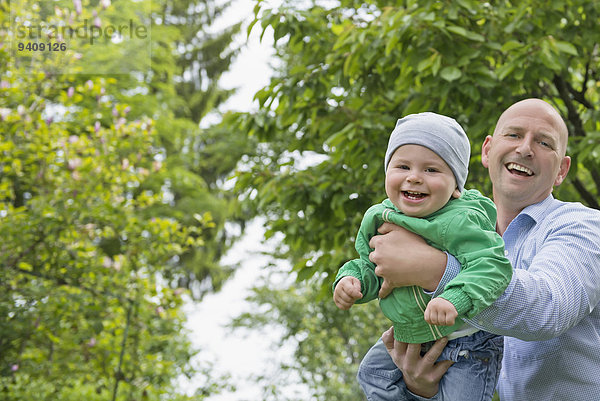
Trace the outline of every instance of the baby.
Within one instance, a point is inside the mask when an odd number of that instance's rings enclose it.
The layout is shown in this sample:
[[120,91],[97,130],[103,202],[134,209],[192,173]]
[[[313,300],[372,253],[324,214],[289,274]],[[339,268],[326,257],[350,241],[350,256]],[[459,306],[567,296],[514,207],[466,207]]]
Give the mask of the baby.
[[[388,222],[401,226],[421,236],[431,245],[455,256],[462,265],[461,271],[435,298],[417,286],[395,288],[389,296],[380,300],[380,306],[384,314],[393,322],[395,340],[407,343],[422,343],[425,350],[437,339],[448,335],[449,342],[439,360],[449,359],[455,361],[440,383],[440,399],[449,401],[464,400],[491,400],[499,372],[502,355],[502,338],[462,323],[461,317],[472,317],[488,306],[503,293],[512,276],[512,264],[504,257],[504,240],[495,232],[496,210],[493,202],[475,190],[464,190],[470,156],[470,144],[462,127],[449,117],[427,112],[407,116],[399,120],[390,137],[385,158],[385,188],[388,199],[367,209],[354,244],[361,258],[349,261],[340,268],[333,285],[335,304],[341,309],[347,310],[355,303],[363,303],[376,299],[383,280],[375,275],[375,266],[369,259],[369,241],[382,223]],[[362,386],[369,400],[387,400],[384,394],[370,390],[367,383]],[[397,385],[404,386],[408,397],[409,392],[403,383],[401,373],[397,369]],[[375,370],[382,370],[386,367],[371,366]],[[402,252],[402,244],[398,244],[398,252]]]

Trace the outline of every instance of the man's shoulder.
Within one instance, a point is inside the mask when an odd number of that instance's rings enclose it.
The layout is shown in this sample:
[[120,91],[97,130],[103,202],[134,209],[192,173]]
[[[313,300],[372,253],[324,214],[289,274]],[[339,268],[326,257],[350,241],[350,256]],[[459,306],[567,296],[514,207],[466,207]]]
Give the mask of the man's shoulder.
[[549,215],[569,215],[586,216],[593,219],[600,219],[600,210],[594,209],[584,205],[579,202],[574,202],[562,201],[557,199],[553,199],[546,212],[548,216]]
[[573,228],[582,227],[589,227],[596,231],[600,231],[600,210],[594,209],[577,202],[570,202],[553,199],[552,200],[542,212],[543,216],[541,223],[550,229],[554,230],[559,227],[569,227]]

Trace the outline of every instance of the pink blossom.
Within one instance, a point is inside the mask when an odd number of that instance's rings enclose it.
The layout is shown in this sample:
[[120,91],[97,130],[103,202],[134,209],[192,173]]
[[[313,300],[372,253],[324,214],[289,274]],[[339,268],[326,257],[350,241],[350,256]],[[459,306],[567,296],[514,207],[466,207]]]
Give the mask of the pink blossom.
[[113,264],[111,258],[104,256],[102,262],[102,264],[104,268],[108,268],[112,267]]
[[74,92],[74,86],[73,88],[72,86],[68,88],[67,94],[70,99],[73,96]]
[[96,121],[94,125],[94,130],[96,133],[100,130],[101,126],[101,123],[98,121]]
[[93,21],[93,25],[99,28],[101,27],[101,19],[99,18],[97,13],[96,10],[93,10],[93,17],[94,17]]
[[75,9],[76,12],[79,16],[82,12],[82,7],[81,0],[73,0],[73,2]]
[[11,367],[11,371],[14,372],[15,372],[19,369],[19,365],[17,364],[13,364]]
[[74,159],[69,159],[67,163],[67,166],[69,170],[74,170],[81,166],[82,165],[82,161],[81,158],[72,158]]

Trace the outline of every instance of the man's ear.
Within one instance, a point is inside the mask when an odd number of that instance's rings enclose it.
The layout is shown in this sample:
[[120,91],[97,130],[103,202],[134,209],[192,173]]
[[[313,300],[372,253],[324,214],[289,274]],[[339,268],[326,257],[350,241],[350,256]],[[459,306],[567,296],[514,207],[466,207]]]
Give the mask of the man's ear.
[[554,186],[558,186],[562,183],[566,176],[570,168],[571,162],[571,158],[568,156],[566,156],[562,159],[558,174],[555,180],[554,185]]
[[482,151],[481,155],[482,165],[487,169],[489,165],[488,160],[488,155],[489,153],[492,140],[492,136],[488,135],[486,137],[482,146]]

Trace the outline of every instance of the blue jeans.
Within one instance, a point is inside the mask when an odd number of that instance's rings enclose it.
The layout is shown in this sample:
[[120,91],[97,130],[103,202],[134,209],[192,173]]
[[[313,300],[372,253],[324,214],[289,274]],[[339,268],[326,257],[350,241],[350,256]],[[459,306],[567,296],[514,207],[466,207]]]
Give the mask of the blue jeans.
[[479,331],[470,336],[462,337],[449,341],[438,361],[445,360],[451,360],[455,362],[441,379],[438,394],[431,398],[425,398],[414,394],[407,389],[402,377],[402,373],[394,363],[388,353],[381,339],[368,351],[360,365],[357,377],[359,382],[369,401],[422,401],[426,400],[445,401],[490,401],[493,396],[500,371],[503,349],[503,337],[483,331]]

